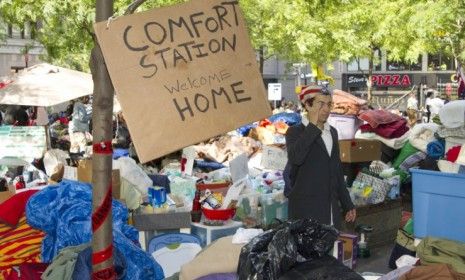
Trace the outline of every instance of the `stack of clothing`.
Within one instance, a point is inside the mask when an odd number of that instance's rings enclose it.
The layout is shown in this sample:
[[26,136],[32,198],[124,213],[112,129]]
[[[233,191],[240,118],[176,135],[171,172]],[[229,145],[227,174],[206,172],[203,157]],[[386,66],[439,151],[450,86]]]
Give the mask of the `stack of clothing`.
[[398,149],[402,148],[409,138],[409,129],[407,125],[407,120],[400,116],[385,110],[369,110],[361,113],[358,118],[368,123],[361,126],[359,131],[356,134],[355,138],[364,139],[369,139],[378,140],[382,142],[386,145],[394,149]]
[[333,92],[333,101],[334,105],[331,113],[343,115],[352,115],[356,116],[363,110],[367,108],[367,101],[363,99],[359,98],[341,90],[335,89]]
[[465,174],[465,144],[461,146],[455,146],[448,150],[445,154],[445,159],[441,160],[438,161],[438,168],[443,172],[452,173],[456,173]]
[[465,144],[465,100],[458,100],[447,103],[439,112],[440,119],[443,126],[439,129],[438,133],[440,137],[445,138],[446,144],[446,151],[455,146]]

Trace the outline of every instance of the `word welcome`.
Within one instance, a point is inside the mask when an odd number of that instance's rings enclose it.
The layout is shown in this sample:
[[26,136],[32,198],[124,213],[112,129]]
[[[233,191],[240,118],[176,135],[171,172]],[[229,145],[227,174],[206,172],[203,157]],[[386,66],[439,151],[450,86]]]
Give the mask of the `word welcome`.
[[[239,103],[251,101],[253,97],[247,96],[246,97],[244,89],[240,87],[243,85],[243,81],[230,83],[229,87],[220,87],[217,89],[210,89],[210,91],[204,94],[200,93],[196,93],[195,95],[178,99],[179,98],[173,98],[173,103],[182,121],[186,121],[186,116],[187,112],[193,118],[196,112],[203,113],[207,113],[211,108],[218,109],[218,98],[224,98],[230,105],[234,102]],[[231,98],[233,95],[234,99]]]
[[225,70],[222,70],[217,73],[210,74],[196,78],[187,77],[187,80],[176,80],[176,85],[164,85],[164,87],[171,95],[175,92],[180,93],[178,92],[194,89],[198,89],[204,86],[212,86],[213,83],[220,83],[225,80],[231,77],[231,74]]
[[[129,50],[142,53],[139,62],[140,67],[146,69],[146,74],[142,77],[150,78],[157,74],[159,68],[166,69],[169,67],[176,67],[181,63],[187,63],[197,59],[205,58],[213,54],[229,51],[236,51],[237,39],[236,34],[225,31],[239,25],[238,15],[236,9],[239,1],[227,1],[211,7],[211,13],[199,12],[192,13],[188,16],[180,16],[176,19],[170,18],[165,22],[151,21],[139,26],[135,27],[131,25],[126,26],[123,33],[123,40],[125,45]],[[143,30],[144,37],[134,36],[133,32],[135,28],[139,28],[139,33]],[[206,36],[211,36],[211,34],[222,34],[213,38],[205,39]]]

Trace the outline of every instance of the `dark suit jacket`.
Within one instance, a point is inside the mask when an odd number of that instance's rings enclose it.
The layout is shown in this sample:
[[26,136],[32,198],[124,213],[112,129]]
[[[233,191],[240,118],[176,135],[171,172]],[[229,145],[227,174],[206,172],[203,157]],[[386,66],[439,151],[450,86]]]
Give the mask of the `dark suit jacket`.
[[331,126],[331,132],[333,144],[331,156],[329,156],[323,140],[321,136],[321,130],[312,124],[305,125],[301,124],[289,128],[286,135],[286,141],[292,186],[289,196],[289,219],[311,218],[325,224],[331,224],[331,204],[333,211],[333,222],[336,228],[340,228],[342,220],[342,214],[354,208],[344,181],[340,158],[337,131]]

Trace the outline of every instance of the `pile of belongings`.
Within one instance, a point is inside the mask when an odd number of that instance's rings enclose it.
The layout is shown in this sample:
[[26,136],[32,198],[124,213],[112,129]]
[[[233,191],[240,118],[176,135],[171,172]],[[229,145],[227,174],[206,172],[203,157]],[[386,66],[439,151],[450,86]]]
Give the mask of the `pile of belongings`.
[[268,117],[270,118],[258,122],[241,127],[237,131],[240,135],[244,136],[248,136],[260,142],[265,145],[278,144],[285,144],[285,138],[284,136],[289,126],[293,126],[302,122],[302,119],[300,115],[296,113],[279,113]]
[[398,171],[387,164],[380,161],[373,161],[368,168],[364,168],[358,173],[349,190],[350,195],[353,202],[356,206],[362,206],[372,204],[377,204],[382,202],[387,198],[394,200],[400,196],[400,187],[402,183],[402,179],[408,175]]
[[[41,190],[28,190],[15,195],[0,204],[0,236],[2,240],[0,248],[0,265],[2,272],[2,277],[8,277],[24,270],[41,270],[42,279],[89,279],[92,267],[90,242],[92,237],[92,224],[91,220],[92,202],[92,190],[90,185],[74,181],[63,180],[60,184],[47,187]],[[128,210],[120,201],[112,200],[112,206],[115,267],[119,279],[164,279],[163,271],[159,264],[147,253],[141,249],[138,239],[138,231],[127,224],[128,218]],[[40,264],[32,267],[32,264]]]
[[362,111],[368,109],[366,100],[359,98],[341,90],[335,89],[333,92],[333,107],[331,113],[342,115],[351,115],[356,116]]
[[451,173],[460,173],[465,174],[465,100],[458,100],[447,103],[439,112],[440,120],[442,125],[438,129],[437,134],[444,144],[444,149],[439,158],[438,167],[441,171]]
[[465,264],[463,260],[465,256],[465,243],[456,241],[439,238],[429,237],[424,238],[417,246],[414,245],[413,236],[406,235],[402,238],[398,235],[396,247],[403,249],[396,252],[402,254],[391,254],[390,267],[395,270],[377,279],[379,280],[400,279],[400,280],[417,279],[454,279],[458,280],[465,279]]
[[41,230],[33,228],[26,219],[25,210],[26,204],[30,197],[35,194],[39,190],[28,190],[12,196],[0,204],[0,279],[6,279],[13,273],[15,269],[26,263],[32,265],[41,263],[41,246],[45,235]]
[[254,238],[246,245],[242,248],[239,260],[237,271],[240,280],[251,279],[328,279],[354,280],[363,279],[362,277],[329,255],[339,234],[337,230],[332,227],[320,224],[310,219],[304,219],[291,222],[287,222]]
[[389,147],[397,150],[403,147],[403,145],[407,142],[410,133],[407,124],[407,120],[400,116],[385,110],[379,109],[381,110],[371,110],[365,111],[359,114],[358,118],[368,123],[361,126],[359,132],[358,130],[354,138],[363,139],[379,140]]

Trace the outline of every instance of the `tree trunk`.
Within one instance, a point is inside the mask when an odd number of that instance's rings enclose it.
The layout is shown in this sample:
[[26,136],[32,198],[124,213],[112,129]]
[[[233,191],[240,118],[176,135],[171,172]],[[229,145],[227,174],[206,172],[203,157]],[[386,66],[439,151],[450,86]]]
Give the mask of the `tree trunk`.
[[[113,122],[112,124],[113,99],[114,89],[110,79],[100,47],[94,37],[94,47],[91,54],[90,66],[94,82],[93,109],[93,131],[92,186],[93,197],[92,206],[92,227],[93,231],[92,242],[92,263],[93,275],[92,279],[116,279],[113,260],[112,207],[112,191],[111,187],[112,155],[111,148],[112,132]],[[96,22],[105,21],[113,15],[113,0],[96,0]]]
[[259,69],[261,74],[263,75],[264,61],[265,61],[264,54],[264,46],[260,46],[259,51]]
[[367,91],[367,98],[368,104],[371,104],[372,98],[373,85],[372,84],[372,78],[374,66],[374,53],[372,49],[371,54],[369,57],[369,67],[368,72]]

